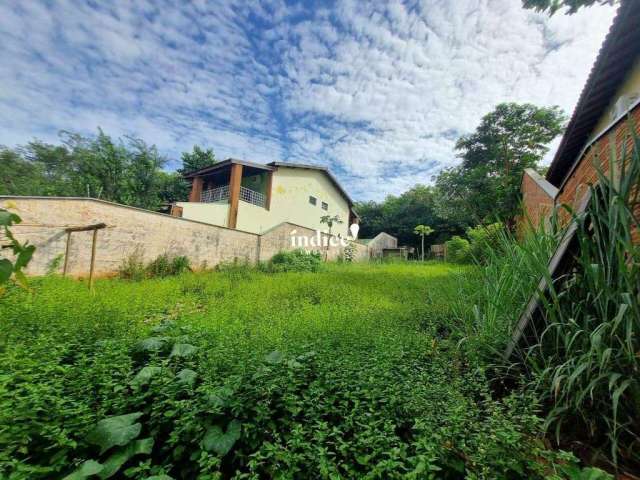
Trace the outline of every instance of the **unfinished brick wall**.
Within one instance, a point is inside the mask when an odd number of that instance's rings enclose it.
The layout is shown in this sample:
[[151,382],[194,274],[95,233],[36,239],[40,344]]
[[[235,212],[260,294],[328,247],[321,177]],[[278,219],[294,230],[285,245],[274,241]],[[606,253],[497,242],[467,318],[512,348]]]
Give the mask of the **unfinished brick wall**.
[[[65,228],[106,222],[107,228],[98,231],[95,274],[104,276],[115,274],[124,260],[138,250],[146,263],[165,253],[188,256],[194,268],[210,268],[222,262],[268,260],[278,251],[291,249],[291,231],[298,230],[300,234],[313,235],[315,231],[286,223],[280,225],[262,236],[251,233],[180,218],[99,200],[82,198],[28,197],[0,197],[0,207],[7,208],[21,216],[23,222],[11,229],[18,240],[27,241],[36,246],[36,252],[25,273],[32,275],[43,275],[57,258],[64,257],[67,239]],[[68,273],[73,276],[87,276],[90,264],[92,232],[76,232],[71,234]],[[356,260],[368,259],[367,246],[355,244],[357,250]],[[342,247],[330,247],[328,258],[335,259],[342,253]],[[10,250],[2,250],[1,255],[8,255]]]
[[[628,153],[632,146],[632,140],[630,136],[630,129],[633,124],[636,132],[640,136],[640,106],[636,106],[630,113],[630,117],[621,120],[587,150],[573,170],[561,185],[556,201],[557,205],[566,204],[575,209],[591,184],[597,183],[597,175],[595,165],[599,165],[604,172],[608,172],[611,157],[612,147],[615,148],[616,158],[620,158],[624,147]],[[636,230],[634,234],[634,241],[640,244],[640,232]],[[640,204],[635,207],[635,213],[640,219]],[[569,216],[561,211],[560,213],[566,221]]]
[[517,219],[517,227],[518,235],[522,238],[530,228],[537,229],[550,215],[553,209],[555,196],[558,190],[533,169],[526,169],[524,173],[521,187],[523,212]]

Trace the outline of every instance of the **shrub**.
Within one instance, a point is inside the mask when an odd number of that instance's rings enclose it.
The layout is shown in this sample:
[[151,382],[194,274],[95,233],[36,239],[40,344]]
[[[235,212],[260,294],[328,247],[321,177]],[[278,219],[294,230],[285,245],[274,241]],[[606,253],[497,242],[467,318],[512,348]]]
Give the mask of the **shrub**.
[[178,275],[190,269],[190,262],[187,256],[179,256],[171,257],[166,253],[161,255],[160,255],[146,267],[147,276],[152,278],[157,277],[161,278],[168,276]]
[[446,260],[455,263],[471,263],[471,249],[469,241],[461,237],[456,235],[446,242],[445,241],[446,249]]
[[282,251],[273,256],[268,263],[267,269],[272,272],[317,272],[322,264],[322,257],[320,253],[315,251],[307,252],[301,248],[289,251]]
[[178,256],[172,257],[166,253],[162,254],[157,257],[147,265],[144,264],[142,251],[138,248],[131,254],[125,258],[119,270],[119,277],[124,279],[138,281],[148,278],[162,278],[164,277],[178,275],[186,271],[190,270],[190,262],[187,256]]
[[143,280],[146,275],[146,271],[144,263],[142,251],[138,246],[133,252],[124,258],[118,270],[118,276],[123,279],[137,281]]
[[350,242],[344,249],[343,256],[345,261],[349,263],[353,262],[355,258],[356,250],[356,248],[352,242]]
[[470,242],[470,255],[473,260],[480,264],[486,264],[489,256],[494,254],[499,248],[502,243],[502,234],[504,231],[504,225],[499,222],[487,225],[479,225],[473,228],[469,228],[466,232]]

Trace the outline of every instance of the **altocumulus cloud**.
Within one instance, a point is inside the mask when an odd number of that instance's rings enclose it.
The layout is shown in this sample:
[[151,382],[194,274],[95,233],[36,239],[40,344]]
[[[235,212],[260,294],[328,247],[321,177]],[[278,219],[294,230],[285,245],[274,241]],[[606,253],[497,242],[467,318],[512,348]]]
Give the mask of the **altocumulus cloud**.
[[358,199],[379,199],[389,193],[398,193],[418,182],[427,183],[434,173],[457,162],[453,146],[457,137],[474,129],[481,117],[501,101],[531,102],[540,105],[559,105],[570,113],[615,12],[612,7],[592,7],[570,17],[558,15],[551,18],[521,9],[519,0],[426,0],[419,2],[285,2],[161,1],[111,2],[11,0],[0,2],[0,144],[14,146],[36,137],[53,142],[62,128],[91,134],[99,126],[114,135],[133,133],[158,146],[177,165],[178,154],[195,143],[213,147],[219,157],[232,156],[262,162],[281,160],[329,165]]

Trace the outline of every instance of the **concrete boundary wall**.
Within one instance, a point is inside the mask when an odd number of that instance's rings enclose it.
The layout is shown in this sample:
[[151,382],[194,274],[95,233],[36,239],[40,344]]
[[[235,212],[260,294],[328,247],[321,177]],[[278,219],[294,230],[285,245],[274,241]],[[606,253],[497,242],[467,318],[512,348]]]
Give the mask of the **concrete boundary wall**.
[[[0,206],[18,214],[23,222],[11,229],[18,240],[26,241],[36,246],[36,252],[26,272],[31,275],[43,275],[56,260],[60,261],[64,256],[67,239],[65,228],[100,223],[106,223],[108,228],[98,231],[95,274],[105,276],[116,273],[123,261],[137,251],[147,263],[163,253],[188,256],[194,269],[215,267],[219,263],[237,260],[249,262],[266,261],[279,251],[293,249],[291,238],[293,231],[297,235],[313,236],[316,232],[307,228],[287,223],[279,225],[261,235],[186,219],[96,199],[67,197],[36,197],[0,196]],[[73,232],[71,238],[68,266],[68,273],[73,276],[87,276],[90,264],[92,232]],[[353,241],[357,260],[368,259],[368,248]],[[343,248],[339,246],[328,248],[328,259],[335,259],[343,253]],[[1,255],[9,255],[9,250],[3,249]],[[5,243],[0,236],[0,246]]]

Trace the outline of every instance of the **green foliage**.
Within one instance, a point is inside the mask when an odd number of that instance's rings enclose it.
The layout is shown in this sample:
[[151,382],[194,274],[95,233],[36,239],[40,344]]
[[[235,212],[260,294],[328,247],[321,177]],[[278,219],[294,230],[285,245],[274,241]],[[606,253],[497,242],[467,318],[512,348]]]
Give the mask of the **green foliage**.
[[189,270],[191,264],[187,256],[171,256],[167,253],[160,255],[148,264],[146,268],[147,276],[151,278],[158,277],[163,277],[181,274]]
[[609,173],[598,170],[598,184],[590,188],[591,200],[586,213],[579,215],[569,209],[570,216],[577,225],[575,265],[552,283],[547,272],[548,261],[565,230],[556,230],[554,220],[550,232],[535,232],[519,242],[505,232],[499,235],[499,242],[488,253],[472,315],[462,315],[465,344],[487,362],[498,364],[519,316],[543,275],[551,285],[549,291],[541,298],[543,315],[529,327],[514,359],[516,364],[503,365],[511,376],[522,372],[525,376],[519,379],[537,395],[539,402],[547,407],[545,427],[556,434],[557,442],[573,441],[591,447],[590,455],[606,456],[615,464],[638,470],[640,462],[637,446],[640,439],[640,384],[638,379],[640,342],[640,249],[633,241],[633,234],[640,226],[634,211],[637,207],[637,193],[640,187],[640,139],[633,137],[631,150],[618,159],[612,149]]
[[[614,461],[640,467],[640,454],[637,447],[640,440],[640,354],[640,247],[633,242],[633,232],[640,228],[640,220],[633,214],[637,206],[640,183],[640,139],[633,137],[633,151],[610,162],[610,170],[606,173],[598,170],[598,185],[590,187],[591,200],[585,215],[571,214],[578,225],[577,237],[579,245],[576,268],[568,275],[554,283],[549,296],[545,297],[545,324],[538,331],[540,341],[526,350],[527,364],[542,384],[542,398],[553,404],[546,423],[558,433],[569,433],[586,437],[591,445],[608,450]],[[611,155],[616,158],[616,151],[612,150]]]
[[465,225],[458,223],[450,218],[439,217],[435,207],[439,193],[432,187],[421,185],[417,185],[399,196],[390,195],[382,202],[359,202],[354,206],[361,218],[361,227],[359,237],[364,238],[373,238],[379,233],[384,231],[398,238],[399,245],[411,245],[417,247],[421,244],[420,239],[415,237],[414,230],[416,224],[430,225],[438,233],[428,239],[427,245],[441,242],[455,234],[463,234]]
[[0,372],[0,477],[7,478],[164,478],[525,478],[566,477],[562,472],[576,463],[570,455],[548,451],[540,439],[540,424],[529,398],[492,399],[481,368],[454,346],[457,340],[448,338],[447,328],[456,317],[450,306],[461,296],[459,275],[470,275],[476,267],[454,267],[445,264],[326,265],[321,272],[268,275],[253,271],[248,278],[232,278],[223,271],[133,282],[100,279],[93,294],[79,282],[58,277],[35,278],[32,293],[13,288],[0,304]]
[[320,253],[315,251],[307,252],[302,249],[296,249],[288,251],[282,251],[273,256],[267,265],[267,271],[274,272],[318,272],[322,263],[322,257]]
[[344,249],[343,253],[343,257],[344,261],[350,263],[354,261],[356,253],[356,248],[353,242],[349,242],[347,246]]
[[620,0],[522,0],[523,7],[527,9],[533,9],[540,12],[547,12],[551,15],[564,8],[567,8],[567,14],[575,14],[580,8],[589,7],[595,4],[614,4]]
[[561,133],[564,116],[558,107],[542,108],[529,104],[502,103],[485,116],[474,133],[460,138],[455,145],[463,161],[459,166],[443,170],[436,179],[436,208],[439,216],[470,226],[497,220],[508,221],[516,214],[519,202],[519,189],[523,173],[526,168],[535,168],[548,150],[547,144]]
[[123,279],[136,281],[140,281],[146,277],[146,268],[145,268],[143,252],[140,248],[136,248],[133,252],[124,258],[118,270],[118,276]]
[[46,274],[48,275],[52,275],[56,274],[59,270],[61,266],[64,259],[64,253],[60,253],[53,258],[47,263],[47,267]]
[[159,255],[147,265],[145,265],[143,255],[141,249],[136,249],[124,259],[119,269],[119,277],[128,280],[139,281],[148,278],[162,277],[179,275],[190,270],[190,262],[187,256],[171,256],[167,253]]
[[183,152],[181,156],[182,162],[182,166],[181,173],[188,173],[207,167],[214,165],[217,161],[214,153],[212,149],[202,149],[199,145],[194,145],[192,151],[193,152]]
[[61,132],[62,145],[47,144],[36,140],[14,150],[0,147],[0,170],[4,173],[0,179],[0,195],[84,196],[93,197],[148,209],[158,209],[162,204],[186,199],[189,187],[179,174],[162,171],[167,159],[158,153],[156,146],[149,146],[140,138],[129,136],[115,140],[100,129],[96,136],[85,136],[70,132]]
[[470,253],[473,260],[480,264],[486,264],[490,257],[495,254],[499,254],[499,249],[505,228],[501,221],[487,225],[481,225],[467,229],[466,234],[470,242]]
[[19,224],[22,220],[18,215],[0,208],[0,226],[4,235],[9,242],[9,246],[14,256],[14,261],[7,258],[0,258],[0,295],[5,291],[3,285],[9,282],[12,278],[21,286],[26,287],[27,281],[23,271],[31,260],[32,256],[35,251],[35,246],[21,243],[15,238],[10,229],[12,225]]
[[458,264],[470,263],[472,259],[471,254],[471,249],[469,241],[461,237],[456,235],[446,242],[445,241],[446,251],[446,260],[453,263],[460,263]]

